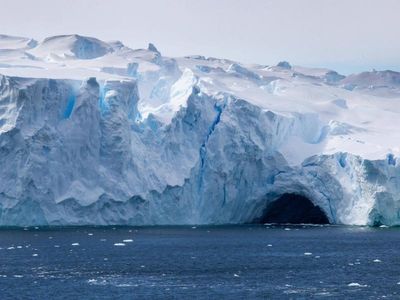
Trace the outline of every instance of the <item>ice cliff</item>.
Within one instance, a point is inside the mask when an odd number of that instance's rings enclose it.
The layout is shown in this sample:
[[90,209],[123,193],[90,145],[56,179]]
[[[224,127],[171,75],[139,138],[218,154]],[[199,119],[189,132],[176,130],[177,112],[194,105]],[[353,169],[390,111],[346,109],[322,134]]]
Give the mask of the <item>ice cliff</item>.
[[41,42],[30,39],[0,35],[0,156],[0,225],[31,225],[136,224],[212,224],[253,222],[262,216],[269,204],[286,194],[296,194],[308,198],[325,213],[331,224],[400,225],[400,165],[397,159],[400,153],[400,74],[392,71],[376,71],[343,76],[331,70],[305,68],[282,62],[275,66],[247,65],[224,59],[191,56],[180,58],[165,58],[152,43],[147,49],[132,50],[118,41],[108,42],[77,35],[50,37]]

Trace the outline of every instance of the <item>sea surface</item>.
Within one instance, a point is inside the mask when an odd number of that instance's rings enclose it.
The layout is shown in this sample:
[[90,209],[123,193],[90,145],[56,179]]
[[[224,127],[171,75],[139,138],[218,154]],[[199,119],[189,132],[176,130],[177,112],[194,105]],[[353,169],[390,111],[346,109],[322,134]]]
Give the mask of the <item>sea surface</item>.
[[248,225],[244,226],[184,227],[118,227],[38,228],[0,229],[0,299],[327,299],[400,299],[400,228],[382,228],[327,226],[301,226]]

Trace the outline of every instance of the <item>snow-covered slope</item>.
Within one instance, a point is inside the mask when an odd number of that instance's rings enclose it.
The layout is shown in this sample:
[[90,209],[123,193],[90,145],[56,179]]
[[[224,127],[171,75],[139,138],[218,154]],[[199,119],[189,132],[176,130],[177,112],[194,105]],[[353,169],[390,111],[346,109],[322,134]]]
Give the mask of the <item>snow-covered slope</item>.
[[400,74],[392,71],[366,72],[345,77],[331,70],[305,68],[282,62],[275,66],[247,65],[229,60],[198,56],[175,58],[164,57],[153,44],[146,49],[132,50],[118,41],[106,42],[93,38],[76,35],[49,37],[39,44],[31,39],[0,36],[0,157],[0,225],[121,224],[183,224],[244,223],[259,219],[269,204],[288,192],[305,196],[322,209],[331,223],[400,225],[400,166],[397,159],[400,153]]

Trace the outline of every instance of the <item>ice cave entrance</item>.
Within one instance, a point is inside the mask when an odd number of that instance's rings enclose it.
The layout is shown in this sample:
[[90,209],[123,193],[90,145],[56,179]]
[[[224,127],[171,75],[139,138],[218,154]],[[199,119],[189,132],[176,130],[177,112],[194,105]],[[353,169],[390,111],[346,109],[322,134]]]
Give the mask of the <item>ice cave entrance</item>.
[[299,224],[329,224],[329,219],[320,207],[313,204],[311,200],[303,196],[295,194],[283,194],[282,196],[268,205],[260,219],[260,223],[264,223]]

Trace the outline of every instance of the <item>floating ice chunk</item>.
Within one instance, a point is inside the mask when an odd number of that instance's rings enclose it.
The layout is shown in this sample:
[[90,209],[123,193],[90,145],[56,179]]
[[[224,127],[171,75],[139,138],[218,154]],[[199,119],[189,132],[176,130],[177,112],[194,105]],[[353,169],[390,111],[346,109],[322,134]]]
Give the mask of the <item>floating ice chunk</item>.
[[267,247],[272,247],[272,244],[268,244]]
[[35,253],[31,255],[34,257],[37,257],[38,255],[39,254]]
[[75,246],[79,246],[79,243],[73,243],[70,245]]
[[388,228],[390,226],[385,225],[381,225],[378,227],[383,228]]
[[17,246],[18,249],[22,249],[24,247],[20,246]]
[[235,277],[240,277],[240,275],[239,275],[235,273],[235,274],[232,275]]
[[12,250],[16,248],[12,246],[7,248],[8,250]]
[[88,233],[88,236],[93,236],[93,233]]
[[292,229],[288,228],[283,229],[286,231],[290,231]]
[[54,245],[55,248],[59,248],[61,246],[57,245]]
[[126,243],[130,243],[134,241],[131,239],[124,239],[123,242]]
[[123,243],[114,243],[114,246],[124,246],[127,244]]
[[350,287],[366,287],[369,285],[364,285],[354,282],[350,283],[347,285]]
[[380,263],[382,261],[378,259],[374,259],[373,262],[378,263]]
[[304,254],[305,256],[309,256],[313,254],[310,252],[305,252]]
[[23,275],[14,275],[15,278],[23,278]]

